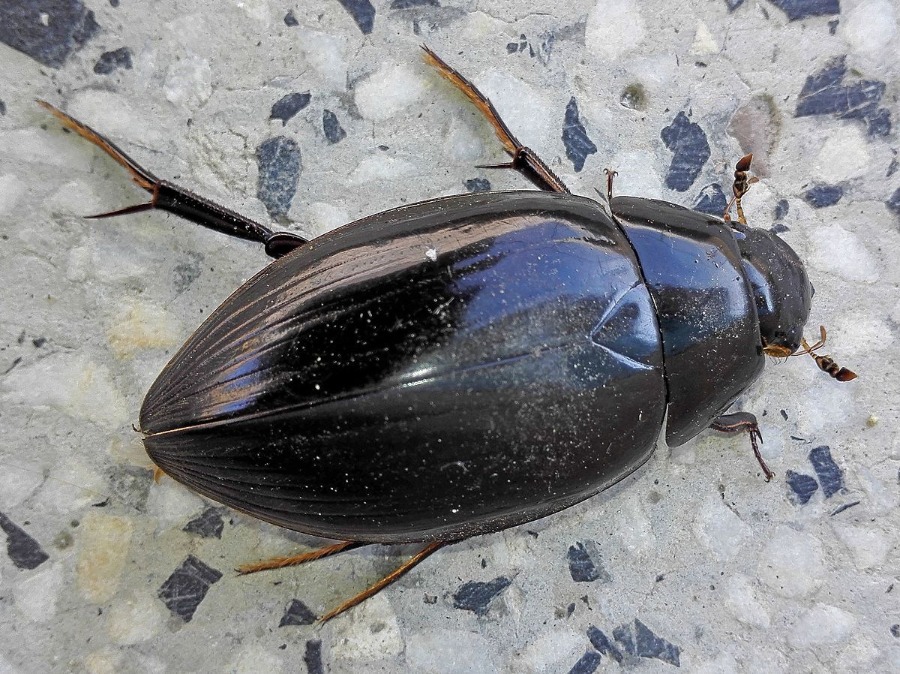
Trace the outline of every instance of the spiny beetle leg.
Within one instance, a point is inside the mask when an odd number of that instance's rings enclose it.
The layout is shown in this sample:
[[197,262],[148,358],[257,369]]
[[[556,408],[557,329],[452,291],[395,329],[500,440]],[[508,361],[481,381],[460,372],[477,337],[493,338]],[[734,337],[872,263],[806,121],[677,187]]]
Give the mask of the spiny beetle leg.
[[346,541],[328,545],[307,552],[296,555],[273,558],[239,566],[236,570],[241,576],[262,571],[278,569],[294,566],[326,557],[345,551],[366,545],[365,543],[349,541]]
[[733,414],[722,415],[715,419],[710,426],[711,429],[729,434],[744,433],[749,434],[752,448],[755,456],[764,473],[767,483],[774,477],[774,473],[768,467],[760,452],[758,444],[763,442],[756,417],[752,413],[744,412],[731,413]]
[[437,550],[444,546],[448,542],[434,542],[426,545],[417,553],[391,572],[363,591],[338,606],[319,618],[319,623],[324,623],[373,596],[405,574]]
[[513,158],[509,163],[490,165],[482,165],[478,168],[510,168],[519,172],[541,190],[554,192],[569,193],[568,189],[561,180],[537,154],[520,143],[511,132],[489,99],[469,80],[445,62],[426,46],[421,46],[425,53],[424,60],[438,71],[440,75],[449,81],[467,97],[489,121],[506,152]]
[[265,226],[167,181],[159,179],[136,162],[111,141],[90,127],[46,102],[39,100],[38,104],[50,112],[67,128],[98,147],[129,172],[133,181],[151,194],[151,201],[88,217],[95,218],[105,218],[157,209],[168,211],[202,226],[231,236],[264,244],[268,255],[278,257],[307,242],[301,237],[288,233],[277,233]]

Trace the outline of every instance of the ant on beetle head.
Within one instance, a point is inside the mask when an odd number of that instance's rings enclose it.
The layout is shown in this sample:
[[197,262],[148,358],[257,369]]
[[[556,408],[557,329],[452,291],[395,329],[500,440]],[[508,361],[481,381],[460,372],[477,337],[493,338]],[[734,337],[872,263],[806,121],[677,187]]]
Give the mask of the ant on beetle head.
[[[786,346],[764,344],[764,352],[768,355],[782,358],[808,354],[813,357],[818,367],[835,379],[842,382],[850,381],[858,377],[855,372],[840,366],[828,355],[823,356],[815,353],[826,343],[826,331],[824,326],[820,326],[820,340],[810,347],[805,338],[801,338],[801,348],[793,352]],[[726,206],[722,219],[727,223],[732,223],[730,212],[732,205],[736,206],[739,224],[748,225],[741,204],[741,198],[746,194],[750,187],[759,180],[756,176],[749,177],[749,171],[753,155],[750,153],[740,158],[735,167],[733,186],[733,196]]]

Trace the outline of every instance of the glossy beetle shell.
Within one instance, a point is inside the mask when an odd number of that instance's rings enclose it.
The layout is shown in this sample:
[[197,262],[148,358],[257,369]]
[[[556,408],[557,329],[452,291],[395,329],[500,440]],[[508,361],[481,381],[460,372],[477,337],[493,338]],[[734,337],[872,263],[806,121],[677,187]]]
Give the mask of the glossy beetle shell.
[[347,225],[270,264],[223,303],[178,352],[149,391],[140,414],[149,456],[169,475],[217,501],[284,527],[333,538],[363,541],[447,540],[497,530],[550,514],[589,497],[635,470],[650,456],[662,426],[666,401],[663,353],[656,309],[634,252],[623,232],[596,201],[541,191],[460,195],[403,207]]

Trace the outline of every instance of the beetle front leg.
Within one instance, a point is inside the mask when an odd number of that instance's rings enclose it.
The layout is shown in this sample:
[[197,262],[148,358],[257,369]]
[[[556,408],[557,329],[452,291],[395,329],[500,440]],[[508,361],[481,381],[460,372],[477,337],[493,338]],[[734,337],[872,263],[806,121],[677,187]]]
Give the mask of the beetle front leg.
[[731,414],[722,415],[715,419],[710,426],[711,429],[729,434],[744,433],[749,434],[752,448],[755,456],[764,473],[767,483],[773,478],[774,474],[767,465],[760,452],[759,445],[763,441],[755,415],[747,412],[739,412]]
[[261,224],[193,193],[188,190],[168,181],[159,179],[136,162],[111,141],[90,127],[44,101],[37,103],[55,116],[65,127],[97,146],[121,166],[127,170],[136,184],[151,194],[151,201],[88,217],[93,219],[104,218],[156,209],[165,210],[202,226],[231,236],[264,244],[267,254],[276,259],[308,241],[293,233],[275,232]]
[[493,165],[482,165],[477,168],[510,168],[519,172],[541,190],[564,193],[570,192],[562,181],[534,151],[520,143],[511,132],[489,99],[469,80],[445,62],[427,47],[423,45],[425,61],[437,69],[440,75],[449,81],[467,97],[489,121],[505,150],[512,158],[511,162]]

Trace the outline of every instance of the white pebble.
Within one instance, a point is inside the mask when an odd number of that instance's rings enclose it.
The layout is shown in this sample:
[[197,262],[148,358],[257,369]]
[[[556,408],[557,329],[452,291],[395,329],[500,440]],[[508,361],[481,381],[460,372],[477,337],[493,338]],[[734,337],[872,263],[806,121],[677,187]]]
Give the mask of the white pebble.
[[658,199],[663,197],[663,182],[661,178],[653,169],[656,164],[656,157],[648,151],[629,151],[617,154],[613,159],[609,167],[619,173],[614,177],[613,188],[613,195],[638,194],[646,198]]
[[856,282],[874,283],[879,279],[880,275],[876,260],[866,248],[857,235],[850,232],[835,223],[816,232],[810,262],[811,266],[836,274],[849,281]]
[[770,618],[767,612],[757,599],[753,586],[749,578],[743,575],[736,575],[725,585],[725,608],[735,619],[749,626],[767,629],[770,625]]
[[77,584],[83,596],[89,601],[96,603],[102,603],[111,599],[117,591],[129,552],[134,525],[129,518],[89,513],[82,520],[79,529],[79,547],[76,574]]
[[355,101],[358,109],[363,118],[375,121],[383,121],[392,117],[400,111],[416,102],[422,95],[425,89],[421,68],[414,70],[410,65],[403,64],[394,66],[386,65],[355,86]]
[[183,339],[181,324],[169,311],[153,304],[137,302],[131,302],[117,315],[113,324],[107,331],[107,338],[118,359],[128,357],[140,351],[150,349],[160,349],[179,346]]
[[[283,660],[260,645],[252,645],[239,652],[236,658],[227,670],[236,674],[254,674],[258,672],[264,672],[274,674],[279,674],[285,669]],[[291,671],[299,671],[295,664]]]
[[620,540],[623,547],[630,552],[642,552],[654,549],[656,539],[649,519],[637,496],[632,496],[633,492],[627,496],[623,495],[621,507],[615,516],[620,525],[615,527],[616,535]]
[[525,145],[531,147],[554,147],[551,140],[555,135],[555,143],[559,144],[559,131],[556,118],[540,112],[555,109],[541,91],[503,70],[491,70],[476,79],[476,85],[492,102],[510,129],[515,129],[515,136]]
[[[897,30],[897,19],[895,5],[889,0],[870,0],[861,3],[844,14],[841,23],[842,32],[852,51],[860,53],[876,55],[883,51],[896,36]],[[895,57],[897,53],[896,47],[894,53]]]
[[164,94],[171,103],[193,109],[200,107],[208,100],[212,93],[212,76],[210,64],[207,60],[195,54],[188,54],[173,63],[168,72],[163,87]]
[[0,177],[0,213],[6,213],[12,211],[16,205],[25,189],[25,183],[14,174],[5,174]]
[[107,613],[107,631],[111,639],[117,643],[127,645],[139,643],[152,638],[159,634],[165,624],[167,617],[164,606],[155,595],[148,593],[131,596],[117,601],[111,605]]
[[306,212],[305,225],[311,230],[310,233],[316,236],[334,229],[350,222],[350,218],[346,210],[333,204],[322,202],[313,202],[307,207]]
[[171,526],[187,521],[202,510],[205,504],[202,498],[169,477],[163,477],[151,487],[146,505],[147,512],[157,519],[157,523],[160,528]]
[[372,155],[362,159],[349,177],[347,182],[351,185],[359,185],[379,180],[392,180],[415,174],[415,166],[407,160],[379,155]]
[[878,567],[884,563],[892,546],[893,541],[880,531],[868,528],[848,525],[842,526],[835,525],[835,531],[838,537],[849,549],[853,556],[857,568],[864,569]]
[[825,570],[823,559],[822,545],[818,539],[806,533],[796,531],[788,527],[781,527],[772,537],[760,555],[758,574],[760,579],[780,595],[791,598],[803,597],[813,591],[822,583]]
[[825,141],[811,167],[812,172],[818,180],[828,183],[836,183],[863,175],[870,168],[872,163],[867,140],[862,125],[844,124],[836,128]]
[[299,32],[296,43],[300,48],[301,54],[316,73],[336,90],[343,91],[346,84],[347,69],[346,65],[347,61],[344,55],[344,43],[342,39],[321,33],[303,30]]
[[18,610],[29,620],[33,622],[45,622],[52,619],[56,613],[56,604],[63,582],[63,576],[60,564],[50,565],[18,583],[13,590],[13,596]]
[[372,660],[396,656],[403,652],[405,645],[398,626],[396,615],[384,594],[377,594],[352,610],[335,619],[333,623],[332,657],[337,660]]
[[742,543],[750,533],[750,528],[732,511],[723,504],[721,498],[709,498],[705,503],[694,520],[693,525],[694,532],[699,541],[714,553],[718,559],[728,559],[737,553]]
[[847,638],[857,623],[854,616],[836,607],[818,603],[803,614],[795,625],[788,637],[788,642],[795,647],[806,647],[837,643]]
[[6,511],[20,504],[31,495],[44,480],[41,468],[37,466],[30,468],[5,463],[0,471],[0,510]]
[[645,24],[636,3],[629,0],[599,0],[588,16],[585,34],[585,52],[603,60],[616,60],[622,55],[638,47],[645,38]]
[[405,651],[406,665],[413,671],[434,674],[452,674],[456,672],[466,672],[472,674],[493,674],[498,671],[491,661],[490,655],[494,649],[486,639],[477,633],[454,631],[435,631],[418,632],[409,638]]
[[83,358],[61,353],[51,355],[36,362],[21,366],[9,372],[1,384],[5,392],[0,398],[6,404],[12,403],[44,408],[56,408],[76,418],[83,418],[108,428],[120,429],[129,422],[129,411],[124,399],[114,385],[108,368]]
[[693,43],[691,48],[690,53],[698,56],[715,54],[719,52],[720,48],[711,33],[705,22],[700,21],[697,26]]

